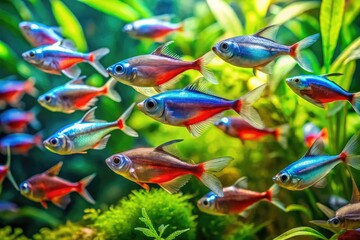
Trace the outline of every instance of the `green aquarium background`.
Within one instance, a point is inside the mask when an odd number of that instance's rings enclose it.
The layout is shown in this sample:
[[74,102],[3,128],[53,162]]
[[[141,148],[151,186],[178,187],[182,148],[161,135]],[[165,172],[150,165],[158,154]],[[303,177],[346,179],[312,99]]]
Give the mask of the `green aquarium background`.
[[[285,83],[285,78],[309,73],[299,67],[291,57],[284,56],[277,59],[271,76],[258,72],[255,77],[252,70],[233,66],[216,57],[209,65],[209,69],[214,73],[219,81],[218,85],[207,85],[216,95],[230,99],[236,99],[262,83],[268,83],[265,93],[255,105],[267,128],[289,123],[288,146],[284,149],[270,136],[258,141],[241,141],[226,135],[213,125],[199,138],[192,137],[186,129],[162,124],[150,118],[135,108],[127,123],[140,134],[138,138],[129,137],[120,131],[113,131],[106,148],[102,150],[89,150],[87,154],[61,156],[44,149],[33,148],[27,156],[13,155],[11,170],[18,184],[35,174],[43,172],[60,161],[64,162],[59,177],[75,182],[95,172],[96,177],[87,188],[96,201],[95,205],[89,204],[76,193],[71,193],[71,203],[64,211],[49,202],[49,209],[43,209],[40,204],[27,199],[14,189],[8,180],[4,181],[0,200],[13,202],[19,206],[18,212],[0,212],[0,239],[153,239],[134,229],[147,226],[140,218],[146,213],[157,231],[160,225],[170,225],[164,230],[163,239],[175,231],[189,229],[180,234],[175,239],[272,239],[293,228],[304,227],[294,230],[294,236],[303,233],[298,239],[331,238],[333,233],[309,223],[309,220],[327,218],[316,206],[316,201],[328,206],[330,196],[340,196],[350,201],[352,190],[351,180],[344,164],[337,165],[327,177],[328,183],[324,188],[311,188],[301,191],[280,190],[279,198],[287,207],[285,212],[264,200],[251,209],[249,217],[236,216],[213,216],[200,212],[196,206],[196,201],[210,190],[194,177],[182,188],[180,194],[171,195],[153,184],[149,193],[138,185],[112,172],[105,164],[104,159],[113,154],[141,146],[154,147],[174,139],[185,139],[176,145],[184,160],[197,163],[223,156],[231,156],[235,159],[218,175],[224,186],[232,185],[239,177],[248,176],[249,189],[260,192],[265,191],[273,184],[272,177],[287,165],[303,156],[307,149],[304,142],[303,126],[310,121],[320,128],[328,128],[329,140],[325,153],[338,154],[350,137],[360,129],[360,118],[348,104],[329,104],[328,109],[321,109],[298,97]],[[185,31],[169,35],[166,40],[174,40],[170,48],[184,60],[194,60],[209,51],[214,44],[223,39],[235,36],[253,34],[263,27],[274,24],[281,26],[276,39],[279,43],[289,45],[315,33],[321,33],[321,38],[305,52],[317,75],[338,72],[345,75],[330,79],[351,92],[360,91],[360,70],[359,66],[360,48],[360,0],[295,1],[279,0],[259,0],[255,1],[237,0],[108,0],[104,1],[90,0],[44,0],[5,0],[0,2],[0,77],[14,76],[22,81],[32,76],[36,81],[36,87],[41,94],[70,80],[66,77],[47,74],[37,69],[23,60],[20,54],[32,48],[21,34],[18,25],[20,21],[33,21],[52,26],[60,26],[66,38],[72,39],[80,52],[88,52],[103,47],[110,48],[110,53],[100,60],[104,67],[133,56],[150,53],[161,44],[148,40],[135,40],[121,31],[125,24],[140,19],[165,14],[171,15],[171,22],[183,22]],[[40,107],[35,98],[27,95],[23,98],[24,109],[38,108],[39,112],[37,116],[42,125],[40,130],[29,129],[29,134],[40,132],[46,138],[65,125],[79,120],[85,112],[80,111],[70,114],[49,111]],[[96,118],[114,122],[133,102],[141,101],[146,98],[128,86],[118,83],[115,87],[123,99],[119,104],[102,96],[97,103]],[[82,74],[87,76],[86,83],[95,86],[101,86],[108,80],[99,74],[87,63],[80,63]],[[197,71],[186,71],[174,88],[182,88],[200,76]],[[360,180],[360,172],[352,169],[356,181]],[[237,116],[233,111],[227,111],[225,116]],[[6,156],[1,155],[1,164],[5,164]]]

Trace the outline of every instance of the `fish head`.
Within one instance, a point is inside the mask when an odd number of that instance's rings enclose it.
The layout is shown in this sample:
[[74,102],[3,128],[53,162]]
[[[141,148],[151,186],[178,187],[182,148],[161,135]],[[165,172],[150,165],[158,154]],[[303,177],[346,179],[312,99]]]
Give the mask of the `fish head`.
[[233,57],[234,53],[237,49],[238,46],[237,45],[235,42],[228,39],[229,40],[225,40],[221,41],[213,46],[212,49],[215,54],[221,58],[225,60],[228,60]]
[[124,30],[122,31],[130,35],[131,36],[136,35],[136,28],[134,24],[132,23],[128,23],[130,24],[126,24],[123,28],[122,30]]
[[229,118],[225,117],[221,118],[217,123],[216,121],[215,126],[224,131],[224,132],[228,132],[230,127],[230,125],[231,123]]
[[37,102],[43,107],[49,110],[54,112],[59,111],[63,110],[62,109],[61,99],[57,98],[55,94],[51,93],[48,92],[38,97]]
[[32,22],[28,22],[24,21],[19,23],[19,27],[24,36],[33,44],[36,40],[37,36],[41,30],[39,24]]
[[70,154],[72,149],[72,147],[73,145],[71,141],[65,134],[61,133],[56,133],[47,139],[43,141],[43,146],[44,144],[45,148],[52,152],[59,154]]
[[29,181],[25,181],[21,183],[19,187],[20,191],[21,194],[29,199],[33,200],[34,201],[40,201],[41,199],[41,198],[34,187],[33,186]]
[[110,76],[123,83],[128,85],[132,85],[135,80],[137,75],[137,71],[136,68],[132,67],[130,63],[126,61],[121,61],[119,62],[114,64],[110,66],[106,69],[106,71]]
[[328,224],[331,228],[332,229],[340,230],[342,227],[344,223],[342,219],[340,217],[334,216],[336,217],[330,218],[327,222]]
[[129,172],[131,168],[132,162],[126,155],[122,154],[115,154],[105,160],[106,163],[109,168],[116,173],[120,175],[127,175]]
[[301,179],[292,175],[292,174],[285,170],[284,170],[280,172],[275,176],[273,177],[273,181],[280,186],[287,189],[292,190],[296,190],[299,185],[300,185],[301,181]]
[[42,63],[44,60],[44,56],[43,52],[42,47],[38,47],[30,50],[23,53],[22,56],[24,60],[30,63],[38,65]]
[[161,121],[164,115],[165,107],[164,99],[162,98],[158,95],[156,95],[148,98],[141,102],[137,104],[138,109],[147,115],[153,118],[154,119]]
[[301,91],[305,90],[309,90],[311,87],[308,80],[307,80],[306,76],[295,76],[297,77],[288,78],[287,77],[286,82],[291,89],[298,94],[300,94]]
[[197,207],[198,207],[200,211],[210,214],[217,214],[216,203],[216,201],[218,197],[214,192],[210,192],[197,201]]

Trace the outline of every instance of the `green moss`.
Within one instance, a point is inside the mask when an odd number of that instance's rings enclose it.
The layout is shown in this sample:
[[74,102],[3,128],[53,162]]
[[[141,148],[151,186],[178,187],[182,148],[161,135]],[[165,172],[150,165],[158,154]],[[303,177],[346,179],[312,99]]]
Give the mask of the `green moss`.
[[194,220],[195,218],[192,214],[193,206],[187,201],[189,197],[176,194],[177,195],[172,195],[160,189],[153,189],[149,192],[142,190],[132,192],[127,199],[122,199],[119,204],[100,214],[96,211],[91,211],[83,217],[88,220],[93,220],[94,222],[93,226],[98,230],[98,239],[143,239],[144,235],[139,231],[133,229],[144,225],[139,219],[142,215],[142,208],[145,208],[155,227],[164,224],[169,224],[168,232],[189,228],[191,229],[177,238],[178,239],[195,239],[196,225]]
[[23,231],[21,228],[17,228],[13,229],[9,226],[5,226],[4,228],[0,228],[0,239],[3,240],[28,240],[28,238],[27,237],[23,235]]

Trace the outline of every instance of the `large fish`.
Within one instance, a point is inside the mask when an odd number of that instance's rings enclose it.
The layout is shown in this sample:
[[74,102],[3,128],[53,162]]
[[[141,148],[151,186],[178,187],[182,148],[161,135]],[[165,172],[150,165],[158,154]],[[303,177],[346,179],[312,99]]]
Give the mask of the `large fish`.
[[132,87],[139,92],[145,95],[150,96],[162,91],[168,88],[179,80],[179,75],[183,72],[191,69],[199,71],[207,80],[213,83],[218,83],[215,77],[205,66],[215,55],[211,52],[208,53],[194,61],[189,62],[187,61],[183,61],[168,50],[168,45],[173,42],[169,42],[159,47],[153,52],[147,55],[142,55],[123,60],[110,66],[106,70],[110,76],[123,83]]
[[210,192],[201,198],[197,203],[198,208],[202,211],[209,214],[216,215],[239,214],[245,217],[248,215],[248,208],[258,202],[262,200],[266,200],[272,203],[280,208],[284,210],[283,204],[277,199],[277,195],[279,190],[278,186],[274,184],[271,188],[264,192],[258,192],[252,191],[247,189],[247,177],[242,177],[235,182],[232,186],[227,187],[223,189],[224,195],[222,198],[213,193],[215,192]]
[[287,148],[287,136],[289,129],[289,125],[285,124],[274,128],[257,128],[253,126],[243,119],[238,117],[224,117],[214,124],[225,133],[230,136],[237,138],[243,141],[247,140],[251,140],[255,141],[260,139],[266,136],[273,136],[279,143],[282,147]]
[[117,81],[113,79],[111,79],[103,86],[99,88],[90,86],[84,84],[83,79],[86,77],[81,77],[70,81],[64,85],[55,88],[40,96],[38,99],[39,104],[44,107],[51,111],[56,112],[72,113],[77,110],[86,110],[93,106],[97,101],[97,97],[103,95],[108,97],[117,102],[121,102],[121,97],[113,88]]
[[326,176],[335,166],[341,162],[357,169],[360,169],[360,154],[359,156],[360,133],[356,133],[349,141],[342,152],[337,155],[321,155],[324,147],[324,144],[321,139],[317,139],[302,158],[288,166],[277,174],[273,179],[273,181],[282,187],[292,190],[302,190],[314,185],[319,187],[323,186]]
[[68,78],[76,78],[80,76],[81,70],[76,64],[83,62],[87,62],[93,66],[99,73],[106,77],[108,77],[107,73],[99,61],[102,57],[109,53],[109,48],[102,48],[92,52],[88,53],[82,53],[75,51],[71,46],[72,42],[71,44],[68,40],[64,40],[51,45],[42,46],[35,48],[23,53],[22,56],[26,61],[32,64],[43,71],[48,73],[60,75],[61,73],[65,74]]
[[20,104],[20,100],[23,96],[26,93],[32,96],[36,97],[38,92],[37,90],[34,86],[34,82],[33,78],[30,78],[25,81],[11,80],[0,80],[0,108],[3,108],[8,104],[14,107],[18,107]]
[[272,25],[262,29],[253,35],[233,37],[219,42],[211,48],[215,53],[217,55],[225,61],[233,65],[246,68],[252,68],[267,73],[272,73],[274,59],[282,55],[288,55],[295,59],[302,68],[308,71],[312,72],[313,70],[309,62],[305,58],[300,50],[307,48],[316,42],[319,37],[319,34],[314,34],[290,46],[280,44],[274,41],[277,32],[279,27],[278,25]]
[[24,196],[31,200],[36,202],[40,202],[43,207],[47,209],[47,201],[50,201],[58,207],[65,208],[71,202],[69,195],[72,192],[76,192],[80,194],[85,200],[92,204],[96,203],[86,189],[86,186],[92,181],[96,174],[95,173],[75,183],[70,182],[57,176],[62,166],[62,162],[60,162],[54,166],[43,173],[37,174],[26,180],[20,184],[20,193]]
[[3,130],[8,133],[15,132],[24,132],[27,128],[28,125],[32,125],[31,126],[36,129],[39,129],[41,124],[40,123],[37,119],[36,116],[38,112],[37,108],[32,109],[34,110],[24,111],[21,110],[13,108],[15,109],[10,109],[0,114],[0,125]]
[[184,162],[168,150],[170,145],[183,140],[174,140],[163,144],[155,148],[138,148],[113,155],[105,160],[106,163],[111,170],[120,175],[128,179],[137,183],[144,188],[149,190],[147,183],[152,183],[159,184],[162,188],[171,193],[175,193],[184,185],[185,185],[192,175],[198,178],[203,184],[209,188],[219,196],[223,196],[222,187],[221,182],[212,174],[220,171],[227,166],[232,159],[231,157],[224,157],[197,164],[191,164]]
[[232,109],[238,113],[251,124],[257,127],[263,127],[263,124],[257,111],[251,106],[255,101],[259,99],[266,86],[265,84],[260,86],[243,96],[235,100],[229,100],[205,93],[204,87],[199,80],[182,90],[173,90],[161,93],[146,99],[137,105],[139,109],[147,115],[156,120],[169,125],[186,127],[193,136],[200,136],[202,132],[206,130],[210,125],[222,117],[223,112],[226,110]]
[[1,139],[0,140],[0,150],[4,155],[6,152],[6,150],[9,145],[10,148],[12,153],[16,154],[27,155],[30,149],[31,149],[35,146],[42,148],[42,135],[40,134],[32,135],[24,133],[16,133],[5,136]]
[[326,103],[337,101],[349,101],[356,112],[360,115],[360,92],[354,93],[348,92],[335,83],[329,80],[327,77],[343,75],[339,73],[331,73],[333,74],[320,75],[322,76],[313,75],[297,76],[290,78],[286,79],[286,82],[291,89],[298,95],[313,104],[319,107],[325,107]]
[[43,142],[44,146],[50,151],[61,155],[65,155],[79,153],[85,154],[87,150],[92,149],[100,150],[105,148],[108,141],[111,135],[109,133],[114,130],[119,129],[129,136],[137,137],[138,135],[135,131],[125,124],[125,122],[131,113],[134,106],[133,103],[115,122],[107,122],[95,119],[95,113],[96,107],[93,108],[86,113],[81,120],[66,126],[59,130],[48,138]]
[[10,170],[11,158],[10,147],[7,147],[7,160],[6,165],[0,165],[0,194],[2,191],[2,184],[5,178],[6,177],[7,177],[15,188],[16,190],[20,190],[19,189],[14,179]]

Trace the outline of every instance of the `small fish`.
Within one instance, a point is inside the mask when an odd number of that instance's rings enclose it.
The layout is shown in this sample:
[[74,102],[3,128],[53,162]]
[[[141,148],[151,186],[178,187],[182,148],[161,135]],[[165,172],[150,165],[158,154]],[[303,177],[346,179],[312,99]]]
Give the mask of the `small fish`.
[[326,128],[324,128],[321,130],[318,128],[312,123],[306,123],[303,128],[304,138],[305,143],[307,147],[309,147],[314,143],[317,138],[321,138],[324,143],[327,143],[328,141],[328,132]]
[[197,203],[198,208],[203,212],[214,215],[240,214],[245,217],[247,217],[249,213],[249,208],[258,202],[262,200],[266,200],[272,203],[276,206],[283,210],[284,210],[284,206],[277,198],[279,187],[275,184],[268,190],[264,192],[255,192],[247,189],[247,177],[242,177],[235,182],[232,186],[227,187],[223,189],[224,195],[223,197],[216,196],[214,192],[210,192],[201,198]]
[[176,32],[180,32],[184,31],[184,27],[182,23],[175,24],[162,20],[159,15],[158,17],[147,19],[143,19],[135,21],[131,23],[127,24],[123,27],[123,31],[127,33],[130,36],[134,38],[141,39],[145,38],[146,39],[152,39],[158,42],[163,42],[166,36],[171,33]]
[[231,157],[224,157],[197,164],[190,164],[182,161],[169,150],[169,146],[183,140],[174,140],[163,144],[155,148],[137,148],[121,153],[113,155],[105,160],[108,167],[117,174],[135,182],[147,190],[149,190],[147,183],[152,183],[159,184],[162,188],[170,193],[174,193],[187,183],[192,175],[198,178],[203,184],[209,188],[219,196],[223,196],[222,187],[221,183],[213,174],[214,172],[218,172],[227,166],[232,159]]
[[357,230],[350,230],[346,231],[338,236],[337,239],[338,240],[356,240],[360,239],[360,229],[355,229]]
[[0,108],[4,108],[7,104],[11,105],[13,107],[18,107],[20,104],[20,100],[23,96],[26,93],[32,96],[36,97],[38,93],[37,89],[34,86],[34,82],[33,78],[30,78],[25,81],[11,80],[0,80],[0,86],[1,84],[0,93]]
[[68,77],[73,79],[79,77],[81,73],[81,69],[75,65],[82,62],[87,62],[93,66],[99,73],[106,77],[108,77],[107,73],[99,61],[102,57],[109,53],[109,48],[102,48],[92,52],[88,53],[82,53],[78,52],[70,48],[69,40],[64,40],[51,45],[38,47],[23,53],[22,56],[25,60],[41,70],[48,73],[60,75],[62,73]]
[[332,74],[321,75],[319,76],[315,75],[297,76],[290,78],[286,79],[286,82],[291,89],[298,95],[316,106],[324,108],[326,105],[326,103],[337,101],[349,101],[356,112],[360,115],[360,92],[354,93],[348,92],[335,83],[329,80],[328,77],[335,76],[339,76],[343,74],[337,73],[330,73]]
[[214,55],[212,52],[208,52],[203,56],[192,62],[183,61],[178,57],[169,51],[168,46],[173,42],[169,42],[159,47],[153,52],[147,55],[142,55],[123,60],[110,66],[106,70],[109,74],[111,76],[122,83],[132,87],[137,91],[147,96],[150,96],[167,89],[180,80],[179,75],[183,72],[191,69],[199,71],[209,82],[217,84],[215,76],[204,66],[213,59]]
[[37,47],[47,45],[51,45],[57,42],[65,40],[61,33],[60,28],[56,27],[51,27],[40,23],[34,22],[26,22],[24,21],[19,23],[19,27],[22,33],[27,40],[33,47]]
[[324,148],[324,144],[321,139],[317,139],[301,159],[291,164],[277,174],[273,179],[273,181],[282,187],[292,190],[302,190],[312,186],[323,187],[325,183],[325,177],[335,166],[341,162],[357,169],[360,169],[360,155],[357,155],[360,142],[360,133],[356,133],[349,141],[342,152],[337,155],[321,155]]
[[95,105],[98,96],[104,95],[117,102],[121,102],[121,97],[113,88],[117,81],[113,79],[111,79],[103,86],[99,88],[90,86],[84,84],[83,79],[86,77],[81,77],[70,81],[64,85],[55,88],[40,96],[38,99],[39,104],[44,107],[51,111],[56,112],[71,113],[77,110],[87,110],[91,107]]
[[277,141],[285,148],[287,147],[287,134],[289,130],[289,125],[285,124],[275,128],[257,128],[253,126],[243,119],[238,117],[224,117],[214,124],[216,126],[228,135],[233,137],[238,138],[243,141],[246,140],[258,140],[263,137],[270,135],[274,136]]
[[6,149],[8,145],[9,146],[11,150],[12,153],[16,154],[27,155],[30,149],[36,146],[40,148],[42,148],[42,138],[41,134],[32,135],[24,133],[15,133],[6,136],[0,140],[0,151],[4,154],[6,153]]
[[105,148],[108,141],[111,135],[109,133],[115,129],[119,129],[129,136],[137,137],[138,135],[135,131],[125,124],[125,122],[129,116],[135,104],[133,103],[120,117],[120,118],[113,122],[107,122],[95,119],[95,113],[96,107],[92,108],[84,115],[82,119],[77,122],[68,125],[59,130],[43,142],[44,146],[50,151],[62,155],[66,155],[78,153],[85,154],[87,150],[92,149],[100,150]]
[[54,166],[43,173],[38,174],[33,176],[20,184],[20,193],[24,196],[31,200],[36,202],[40,202],[43,207],[46,208],[48,207],[46,201],[50,201],[57,206],[64,209],[71,202],[69,195],[72,192],[76,192],[80,194],[85,200],[92,204],[96,204],[94,200],[91,196],[86,189],[86,186],[92,181],[96,174],[95,173],[75,183],[70,182],[57,176],[62,166],[62,162],[60,162]]
[[229,63],[238,67],[251,68],[261,71],[265,73],[271,74],[273,69],[274,59],[282,55],[288,55],[295,59],[302,68],[310,72],[314,72],[310,64],[305,57],[302,55],[301,50],[307,48],[315,43],[319,37],[319,34],[314,34],[290,46],[283,45],[276,42],[274,40],[279,27],[278,25],[272,25],[262,29],[253,35],[251,35],[234,37],[221,41],[212,47],[212,49],[220,58]]
[[191,84],[183,90],[175,90],[167,91],[146,99],[137,105],[139,109],[147,115],[156,120],[169,125],[186,127],[191,134],[196,137],[201,135],[208,127],[222,117],[223,112],[226,110],[232,109],[238,113],[247,121],[251,124],[257,127],[262,127],[263,124],[257,111],[251,106],[261,95],[266,86],[265,84],[260,86],[236,100],[229,100],[205,93],[202,81],[197,80],[197,81]]
[[14,203],[6,201],[0,201],[0,213],[5,212],[17,212],[18,210],[18,206]]
[[37,107],[33,109],[28,111],[24,111],[16,109],[11,109],[7,110],[1,114],[0,115],[0,125],[3,130],[7,133],[17,132],[17,133],[26,131],[28,125],[30,124],[33,128],[38,129],[39,129],[41,125],[40,123],[36,118],[36,116],[38,112]]
[[[6,177],[7,177],[15,188],[16,190],[20,190],[19,189],[14,179],[10,170],[11,158],[10,147],[7,147],[7,160],[6,165],[0,165],[0,195],[2,191],[2,184],[5,178]],[[1,213],[1,209],[0,211]]]

